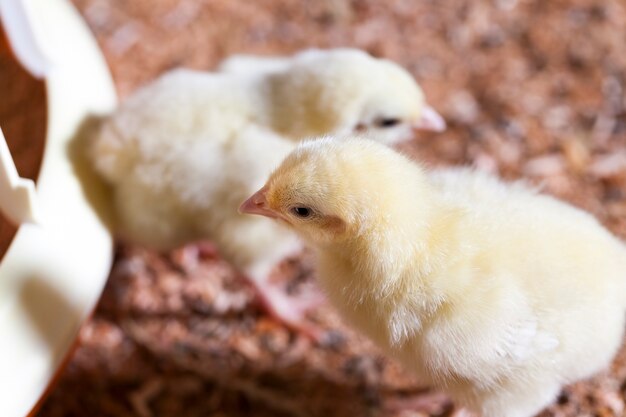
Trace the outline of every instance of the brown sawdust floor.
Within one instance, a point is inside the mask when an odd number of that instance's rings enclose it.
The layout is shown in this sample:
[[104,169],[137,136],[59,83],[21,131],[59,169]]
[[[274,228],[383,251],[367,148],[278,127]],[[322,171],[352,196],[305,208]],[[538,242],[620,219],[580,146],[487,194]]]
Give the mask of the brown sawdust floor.
[[[419,136],[401,148],[430,165],[473,164],[511,179],[520,178],[542,185],[546,191],[592,212],[616,233],[626,238],[626,96],[626,4],[617,0],[450,0],[446,1],[300,0],[73,0],[102,45],[122,98],[166,70],[179,66],[210,69],[230,53],[286,54],[308,47],[355,46],[399,62],[415,75],[432,103],[450,123],[445,134]],[[332,337],[321,347],[295,336],[262,314],[233,268],[218,258],[188,259],[179,252],[161,255],[135,247],[122,247],[97,312],[81,331],[79,347],[37,417],[86,416],[423,416],[449,416],[454,407],[431,401],[427,391],[365,341],[346,330],[327,306],[310,317],[332,331]],[[611,370],[591,380],[568,387],[544,416],[621,416],[625,409],[626,350],[619,355]],[[296,292],[312,284],[312,259],[307,255],[284,262],[276,271],[276,279],[293,279]],[[402,407],[398,400],[420,400],[431,405],[430,415]]]

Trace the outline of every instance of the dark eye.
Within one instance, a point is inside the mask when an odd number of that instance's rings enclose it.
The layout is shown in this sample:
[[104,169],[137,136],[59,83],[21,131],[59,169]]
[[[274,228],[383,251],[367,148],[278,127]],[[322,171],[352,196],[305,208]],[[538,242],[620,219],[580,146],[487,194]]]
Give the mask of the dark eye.
[[291,212],[296,216],[302,218],[306,218],[310,217],[312,213],[311,209],[310,209],[306,207],[292,207]]
[[397,125],[400,124],[400,119],[394,118],[382,118],[384,119],[380,119],[377,123],[379,127],[387,128],[388,127],[392,127]]

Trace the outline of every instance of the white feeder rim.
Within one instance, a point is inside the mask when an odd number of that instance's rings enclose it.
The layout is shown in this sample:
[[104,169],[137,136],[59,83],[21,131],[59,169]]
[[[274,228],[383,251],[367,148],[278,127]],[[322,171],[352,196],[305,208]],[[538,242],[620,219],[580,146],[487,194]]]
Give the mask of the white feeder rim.
[[25,68],[35,75],[45,77],[48,116],[45,147],[40,171],[36,186],[29,180],[19,178],[3,137],[0,141],[0,207],[8,218],[20,226],[0,264],[0,394],[0,417],[24,417],[31,412],[45,392],[72,346],[80,326],[93,310],[108,276],[112,260],[112,237],[103,220],[105,211],[104,190],[73,148],[78,131],[89,116],[111,112],[116,104],[116,96],[110,74],[96,42],[80,16],[67,0],[0,0],[0,14],[13,51]]
[[0,128],[0,210],[13,224],[32,223],[36,223],[38,218],[38,207],[34,181],[19,177],[15,164],[12,158],[2,130]]

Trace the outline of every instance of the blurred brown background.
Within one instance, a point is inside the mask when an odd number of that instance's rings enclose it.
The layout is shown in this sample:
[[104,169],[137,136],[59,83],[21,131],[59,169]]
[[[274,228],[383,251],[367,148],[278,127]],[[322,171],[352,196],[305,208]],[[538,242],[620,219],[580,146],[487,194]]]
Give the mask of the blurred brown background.
[[[432,105],[442,113],[450,125],[446,133],[419,136],[402,148],[430,164],[473,164],[510,179],[523,178],[595,214],[616,233],[626,237],[626,96],[626,4],[619,0],[423,0],[350,0],[73,0],[101,44],[122,97],[166,70],[180,66],[210,69],[231,53],[286,54],[308,47],[354,46],[401,63],[417,77]],[[219,259],[185,260],[176,253],[161,255],[131,247],[120,248],[116,264],[98,311],[82,331],[78,349],[37,417],[86,416],[346,416],[419,416],[428,414],[397,406],[397,399],[422,399],[422,407],[431,404],[430,415],[451,415],[453,407],[439,404],[367,343],[342,328],[330,310],[322,309],[313,319],[336,331],[325,346],[312,346],[260,314],[232,268]],[[545,416],[624,416],[626,357],[623,352],[610,372],[567,389]],[[287,260],[276,272],[276,279],[295,279],[297,283],[311,283],[311,259]],[[13,101],[6,101],[3,93],[0,116],[16,121]]]
[[[33,79],[16,61],[13,57],[2,30],[0,30],[0,127],[7,142],[17,169],[21,176],[36,180],[38,175],[44,147],[46,120],[45,83]],[[17,230],[13,225],[6,221],[0,212],[0,258],[1,260]]]

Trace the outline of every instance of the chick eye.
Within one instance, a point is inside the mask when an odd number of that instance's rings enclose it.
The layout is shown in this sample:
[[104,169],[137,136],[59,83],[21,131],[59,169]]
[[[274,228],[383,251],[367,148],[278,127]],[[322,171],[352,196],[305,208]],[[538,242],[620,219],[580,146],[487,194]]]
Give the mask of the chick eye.
[[384,119],[380,119],[377,123],[378,126],[383,128],[392,127],[397,125],[400,123],[400,119],[394,118],[382,118]]
[[311,216],[312,212],[312,210],[306,207],[295,207],[291,208],[292,215],[293,214],[298,217],[303,218],[307,218]]

